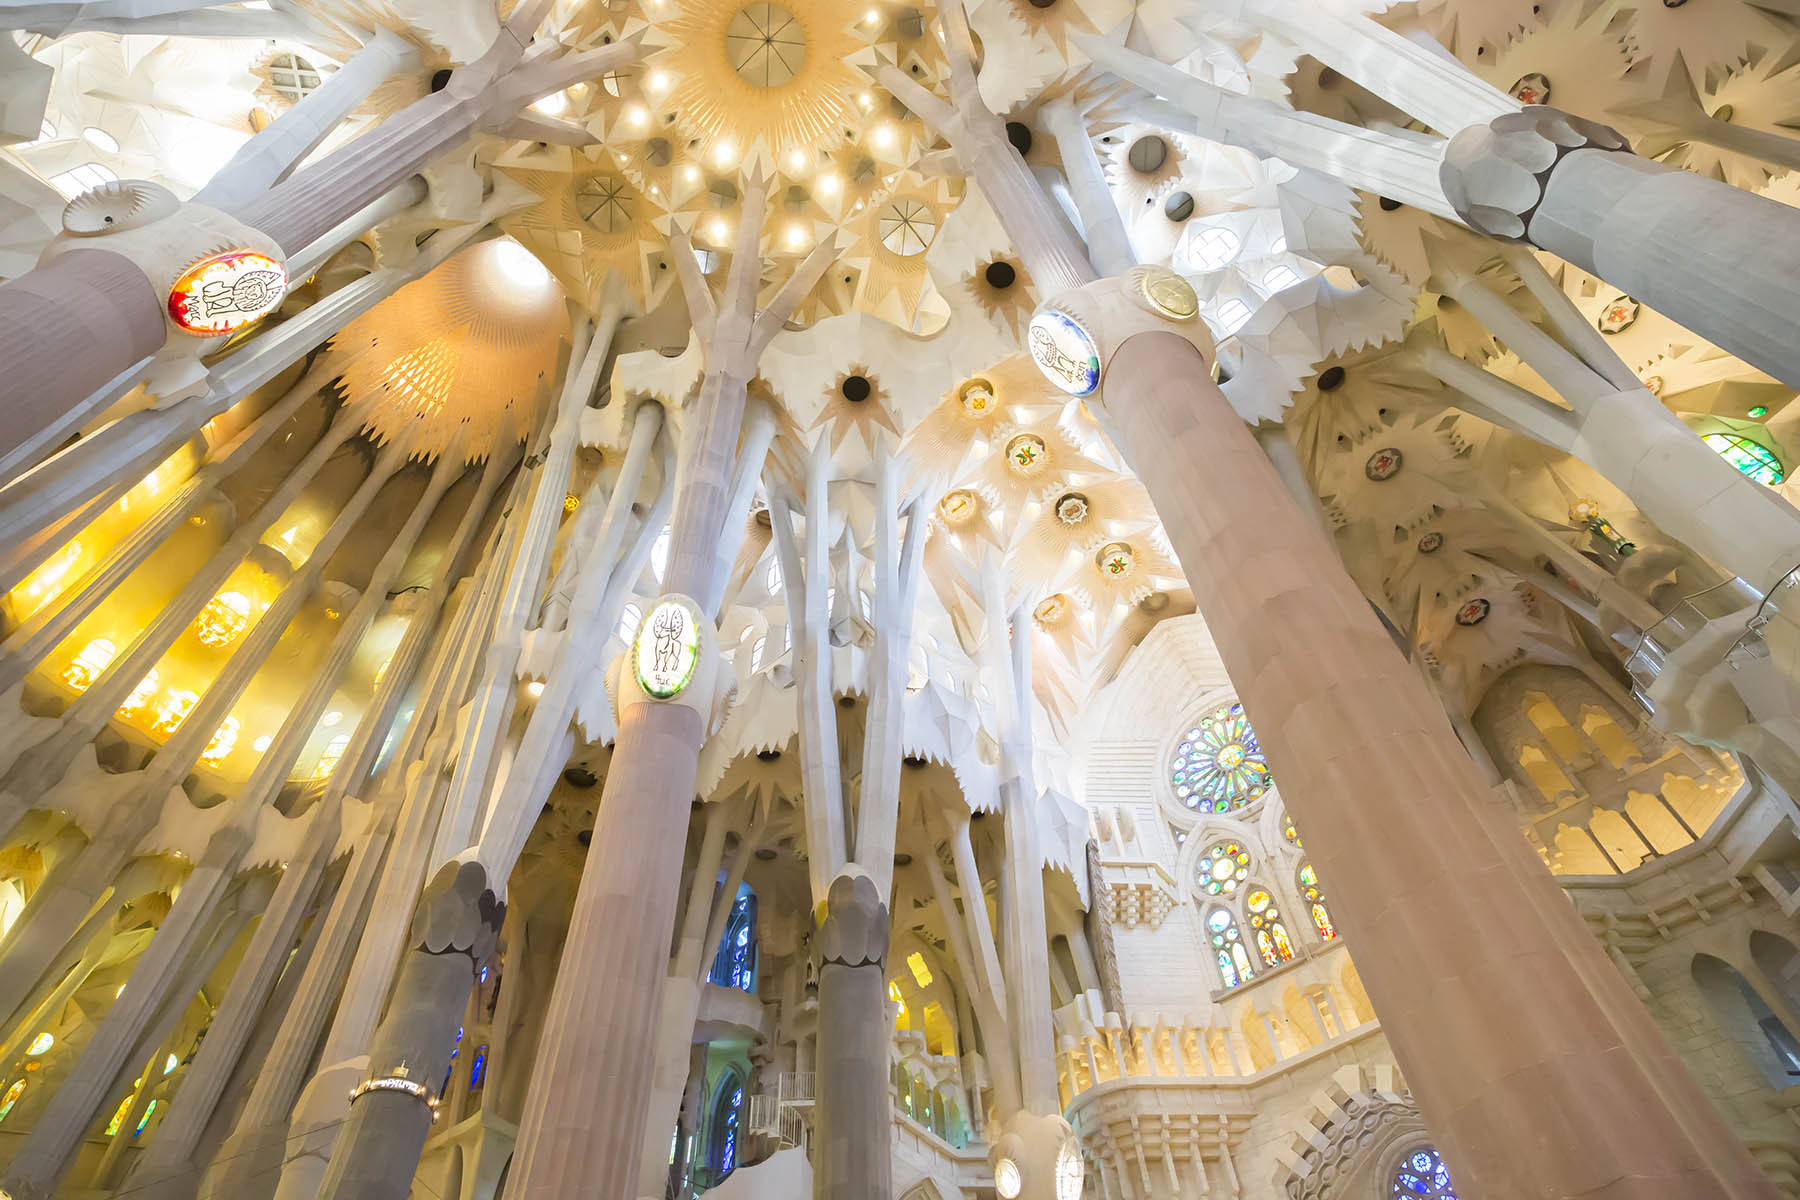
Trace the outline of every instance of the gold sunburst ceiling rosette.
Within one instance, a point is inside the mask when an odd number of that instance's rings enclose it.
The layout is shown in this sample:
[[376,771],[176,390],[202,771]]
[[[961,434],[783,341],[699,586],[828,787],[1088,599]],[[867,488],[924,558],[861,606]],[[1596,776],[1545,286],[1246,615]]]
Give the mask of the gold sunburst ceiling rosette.
[[654,62],[677,79],[667,105],[688,136],[743,157],[746,162],[776,166],[779,157],[792,150],[818,148],[847,124],[861,124],[852,98],[869,87],[861,68],[876,64],[872,27],[865,20],[867,6],[840,0],[786,0],[779,4],[739,0],[688,0],[665,27],[670,43]]

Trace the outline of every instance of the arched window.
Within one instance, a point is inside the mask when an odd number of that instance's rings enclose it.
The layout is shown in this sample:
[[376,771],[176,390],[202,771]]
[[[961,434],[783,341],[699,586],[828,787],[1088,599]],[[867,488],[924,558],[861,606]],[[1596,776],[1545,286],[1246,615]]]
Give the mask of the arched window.
[[1171,761],[1170,780],[1178,799],[1187,807],[1203,812],[1224,812],[1243,807],[1260,799],[1272,783],[1261,748],[1240,704],[1225,704],[1211,711],[1184,734]]
[[1741,473],[1757,482],[1770,486],[1781,483],[1785,476],[1785,470],[1780,460],[1766,447],[1748,437],[1727,433],[1711,433],[1703,435],[1702,440]]
[[1292,959],[1294,954],[1290,936],[1283,923],[1273,897],[1266,889],[1259,888],[1250,892],[1246,900],[1259,956],[1266,966],[1275,966]]
[[20,1079],[13,1082],[0,1097],[0,1122],[3,1122],[10,1113],[26,1089],[26,1080]]
[[1307,905],[1312,921],[1322,940],[1329,941],[1337,938],[1337,932],[1325,904],[1315,870],[1309,861],[1301,865],[1297,874],[1297,881],[1303,898]]
[[1214,950],[1225,988],[1233,988],[1250,979],[1254,973],[1250,957],[1245,947],[1236,921],[1230,910],[1220,907],[1212,910],[1207,914],[1205,922],[1209,940]]
[[711,1152],[708,1164],[712,1170],[715,1183],[722,1180],[734,1170],[737,1164],[738,1144],[744,1095],[742,1080],[733,1072],[728,1072],[721,1080],[712,1105],[710,1127],[710,1140]]
[[1250,859],[1249,853],[1236,841],[1224,841],[1211,846],[1201,857],[1196,867],[1196,881],[1209,895],[1226,896],[1232,895],[1247,876]]
[[1421,1197],[1430,1200],[1459,1200],[1452,1186],[1448,1171],[1439,1152],[1434,1147],[1424,1146],[1407,1155],[1395,1172],[1391,1185],[1391,1195],[1399,1200],[1416,1200]]
[[710,982],[719,986],[736,988],[753,995],[756,989],[757,961],[756,925],[757,903],[754,893],[746,886],[740,888],[708,978]]

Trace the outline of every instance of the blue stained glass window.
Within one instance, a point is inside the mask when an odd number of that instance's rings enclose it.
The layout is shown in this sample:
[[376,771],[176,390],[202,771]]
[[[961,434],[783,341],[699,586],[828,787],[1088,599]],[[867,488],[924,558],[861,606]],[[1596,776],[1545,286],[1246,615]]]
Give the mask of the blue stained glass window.
[[726,1075],[720,1083],[713,1106],[711,1138],[712,1150],[711,1163],[715,1183],[724,1179],[737,1165],[738,1137],[744,1093],[741,1079],[733,1072]]
[[1451,1183],[1449,1173],[1440,1153],[1434,1147],[1421,1147],[1408,1155],[1396,1171],[1392,1184],[1392,1195],[1400,1200],[1415,1200],[1422,1197],[1428,1200],[1459,1200]]
[[488,1051],[488,1045],[478,1047],[472,1066],[470,1085],[470,1091],[479,1089],[484,1085],[485,1068]]
[[746,887],[740,890],[708,976],[709,982],[719,986],[736,988],[750,994],[755,994],[757,978],[757,951],[756,928],[757,902],[754,893]]

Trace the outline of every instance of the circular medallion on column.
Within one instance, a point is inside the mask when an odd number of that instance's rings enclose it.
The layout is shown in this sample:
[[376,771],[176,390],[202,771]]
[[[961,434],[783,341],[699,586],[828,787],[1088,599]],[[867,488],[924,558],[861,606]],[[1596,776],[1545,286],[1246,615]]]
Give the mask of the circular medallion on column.
[[244,327],[274,311],[286,294],[288,280],[284,265],[271,257],[251,250],[235,250],[206,257],[185,270],[172,285],[166,303],[172,321],[183,331],[204,337],[227,334]]
[[1365,463],[1365,475],[1372,482],[1385,482],[1398,473],[1403,463],[1403,454],[1398,448],[1388,447],[1376,450]]
[[1100,371],[1097,343],[1091,334],[1070,315],[1055,309],[1042,309],[1030,321],[1028,337],[1032,357],[1046,377],[1060,389],[1074,395],[1089,395],[1098,388]]
[[631,651],[631,659],[637,682],[646,695],[654,699],[667,700],[679,695],[692,679],[699,662],[701,647],[701,613],[695,604],[684,596],[670,595],[658,600],[640,622]]
[[1179,274],[1165,267],[1153,265],[1140,265],[1127,271],[1126,281],[1132,295],[1151,311],[1168,319],[1178,321],[1190,320],[1198,315],[1199,305],[1197,295],[1192,286]]
[[1477,597],[1466,602],[1457,612],[1455,618],[1457,625],[1465,627],[1472,627],[1478,625],[1487,619],[1491,609],[1490,602],[1484,598]]
[[1055,1166],[1056,1200],[1080,1200],[1085,1180],[1085,1163],[1082,1155],[1079,1141],[1072,1137],[1064,1142],[1059,1151]]
[[1022,1190],[1022,1175],[1018,1165],[1012,1158],[1001,1158],[994,1165],[995,1191],[1002,1200],[1017,1200]]

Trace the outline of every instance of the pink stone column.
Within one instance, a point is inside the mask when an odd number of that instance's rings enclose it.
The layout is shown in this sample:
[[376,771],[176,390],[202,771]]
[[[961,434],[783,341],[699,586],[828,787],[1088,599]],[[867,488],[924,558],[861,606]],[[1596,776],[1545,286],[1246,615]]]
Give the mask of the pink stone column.
[[1107,366],[1105,406],[1120,449],[1149,489],[1204,617],[1333,902],[1389,1041],[1452,1170],[1459,1195],[1480,1200],[1713,1200],[1775,1197],[1775,1190],[1679,1060],[1550,876],[1506,819],[1415,670],[1399,654],[1318,527],[1299,510],[1192,345],[1170,332],[1148,332],[1126,339]]
[[[511,1200],[636,1200],[642,1141],[653,1087],[660,1012],[701,745],[706,733],[699,712],[685,705],[644,702],[625,707],[526,1099],[507,1191]],[[709,595],[745,404],[745,383],[739,378],[713,372],[702,385],[682,454],[690,466],[674,515],[665,593]]]
[[0,361],[6,372],[0,383],[0,456],[6,455],[120,373],[161,348],[166,334],[161,301],[144,272],[123,255],[100,249],[76,249],[0,285]]

